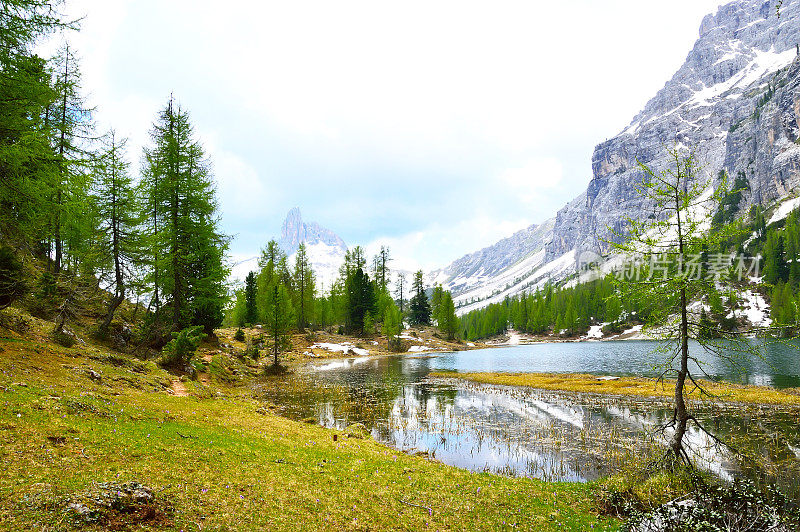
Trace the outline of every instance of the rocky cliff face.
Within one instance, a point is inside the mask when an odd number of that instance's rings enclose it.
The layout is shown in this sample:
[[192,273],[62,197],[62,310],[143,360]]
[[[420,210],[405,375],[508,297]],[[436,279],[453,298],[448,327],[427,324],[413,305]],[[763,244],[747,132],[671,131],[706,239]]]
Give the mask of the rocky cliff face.
[[[659,171],[669,166],[668,149],[693,150],[703,169],[698,178],[715,184],[721,169],[733,176],[744,171],[751,188],[743,209],[756,202],[768,207],[784,196],[795,195],[800,182],[800,58],[800,0],[784,0],[779,19],[772,0],[737,0],[720,8],[716,14],[705,16],[700,27],[700,35],[684,64],[619,135],[596,146],[592,160],[592,177],[587,190],[559,211],[552,223],[552,234],[542,235],[543,241],[511,248],[499,245],[460,259],[438,274],[441,281],[455,291],[465,309],[498,298],[498,288],[490,291],[495,296],[486,296],[488,279],[462,287],[457,279],[469,276],[470,271],[492,271],[491,277],[502,276],[511,266],[531,255],[543,244],[543,259],[538,263],[529,264],[533,270],[515,278],[543,278],[536,270],[568,275],[569,271],[551,266],[564,260],[606,251],[614,230],[620,230],[625,217],[638,218],[648,212],[648,207],[634,190],[642,178],[639,162]],[[510,296],[537,285],[516,280],[499,292]],[[506,270],[495,272],[495,266],[507,264]],[[500,260],[493,253],[508,254]]]
[[592,179],[586,191],[557,213],[552,241],[547,245],[547,259],[553,259],[572,249],[601,251],[607,248],[603,240],[610,238],[609,228],[619,229],[625,216],[638,217],[648,209],[633,189],[642,177],[639,162],[661,171],[668,166],[667,148],[675,147],[694,151],[703,169],[699,178],[713,181],[723,168],[732,176],[744,170],[753,191],[750,201],[768,203],[788,193],[798,185],[800,153],[797,146],[798,96],[797,87],[800,64],[797,60],[797,45],[800,41],[800,1],[784,2],[779,20],[775,14],[774,3],[762,0],[740,0],[721,7],[717,14],[705,16],[700,28],[700,36],[682,67],[620,134],[596,147],[592,161]]

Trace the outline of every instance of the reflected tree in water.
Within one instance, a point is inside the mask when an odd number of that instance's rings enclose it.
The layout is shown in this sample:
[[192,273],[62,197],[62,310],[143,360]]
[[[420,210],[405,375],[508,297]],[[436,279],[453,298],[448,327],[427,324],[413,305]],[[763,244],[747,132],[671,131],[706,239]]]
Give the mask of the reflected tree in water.
[[768,328],[753,328],[743,317],[737,317],[741,287],[748,283],[747,275],[757,275],[758,263],[753,259],[729,251],[732,242],[740,242],[744,224],[737,221],[709,226],[708,221],[731,194],[725,173],[721,171],[716,181],[701,178],[702,171],[693,154],[675,149],[670,151],[667,168],[660,171],[640,163],[643,179],[637,191],[646,209],[643,217],[625,219],[626,235],[614,231],[609,247],[625,257],[624,267],[616,272],[616,279],[623,302],[646,311],[638,317],[644,321],[649,335],[663,341],[658,348],[663,360],[659,381],[662,385],[666,378],[674,379],[673,414],[660,429],[669,441],[669,460],[692,465],[688,441],[689,429],[694,426],[720,445],[724,445],[713,429],[696,417],[687,399],[690,394],[711,397],[699,377],[705,376],[704,363],[689,351],[689,340],[696,340],[706,352],[734,366],[746,369],[754,357],[764,357],[765,342],[750,342],[750,336],[769,336],[774,332]]

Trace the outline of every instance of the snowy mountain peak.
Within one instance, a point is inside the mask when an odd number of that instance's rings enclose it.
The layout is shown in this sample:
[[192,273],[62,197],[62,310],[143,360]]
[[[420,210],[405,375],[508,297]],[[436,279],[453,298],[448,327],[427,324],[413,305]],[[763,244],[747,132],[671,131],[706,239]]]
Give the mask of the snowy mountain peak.
[[319,225],[315,222],[308,223],[304,222],[299,208],[295,207],[288,212],[282,226],[281,237],[279,244],[282,250],[289,255],[289,263],[293,264],[295,255],[301,243],[305,244],[310,264],[316,276],[317,290],[328,291],[338,275],[339,266],[344,262],[344,257],[348,248],[344,241],[332,231]]
[[[288,256],[288,261],[290,269],[294,267],[296,253],[300,243],[305,243],[308,258],[316,279],[316,289],[321,292],[328,292],[338,275],[339,268],[344,261],[347,245],[338,235],[314,222],[308,224],[303,221],[300,209],[296,207],[289,211],[282,225],[281,235],[279,246]],[[258,256],[253,256],[239,261],[232,265],[231,277],[241,282],[249,272],[258,270]]]
[[282,226],[281,239],[279,243],[281,247],[286,253],[291,255],[296,252],[301,242],[305,243],[307,247],[314,246],[318,244],[324,244],[328,247],[341,249],[343,255],[347,248],[343,240],[333,232],[321,226],[316,222],[308,223],[304,222],[299,208],[295,207],[288,212]]

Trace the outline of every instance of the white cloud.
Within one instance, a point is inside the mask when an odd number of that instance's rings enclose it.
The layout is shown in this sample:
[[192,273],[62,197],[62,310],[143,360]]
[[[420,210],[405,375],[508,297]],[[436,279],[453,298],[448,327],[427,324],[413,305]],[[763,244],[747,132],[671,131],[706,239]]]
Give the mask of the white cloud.
[[214,164],[214,175],[216,179],[218,195],[222,206],[230,212],[225,213],[257,222],[259,215],[271,204],[270,195],[255,169],[234,153],[223,150],[217,150],[209,154]]
[[541,201],[543,198],[542,189],[550,190],[559,186],[563,178],[563,166],[559,160],[551,157],[531,159],[521,166],[504,170],[499,177],[499,181],[509,188],[516,197],[525,203],[531,204],[535,201]]
[[[454,0],[410,0],[401,4],[368,0],[229,1],[223,6],[210,0],[69,0],[70,13],[87,16],[74,40],[83,58],[84,78],[103,130],[113,125],[121,135],[130,137],[129,153],[135,168],[154,116],[172,91],[189,110],[214,162],[228,232],[242,234],[233,251],[255,255],[265,236],[272,236],[287,208],[299,203],[310,220],[323,215],[347,228],[349,243],[378,241],[381,234],[392,237],[397,254],[429,269],[494,242],[530,221],[542,221],[579,192],[590,179],[593,145],[621,130],[680,65],[694,42],[702,16],[727,0],[677,0],[666,2],[576,0],[568,3],[521,0],[474,2]],[[419,211],[391,228],[392,209],[383,208],[389,195],[397,212]]]
[[393,259],[392,268],[398,270],[413,271],[420,269],[429,272],[442,266],[448,261],[447,257],[458,258],[463,250],[475,251],[492,244],[530,225],[531,221],[527,219],[517,219],[499,220],[485,213],[477,213],[470,217],[453,223],[437,222],[419,231],[410,232],[396,237],[379,237],[365,246],[368,257],[375,255],[382,245],[389,246]]

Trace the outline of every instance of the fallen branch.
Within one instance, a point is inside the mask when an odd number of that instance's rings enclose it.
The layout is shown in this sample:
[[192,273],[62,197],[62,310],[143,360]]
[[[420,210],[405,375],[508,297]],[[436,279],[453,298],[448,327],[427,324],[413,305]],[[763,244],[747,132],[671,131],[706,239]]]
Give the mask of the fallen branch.
[[408,502],[402,499],[397,499],[403,504],[416,508],[428,510],[429,514],[429,516],[432,516],[433,511],[431,507],[429,507]]

